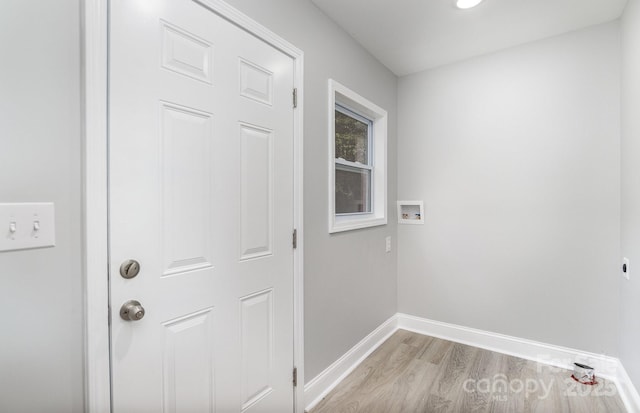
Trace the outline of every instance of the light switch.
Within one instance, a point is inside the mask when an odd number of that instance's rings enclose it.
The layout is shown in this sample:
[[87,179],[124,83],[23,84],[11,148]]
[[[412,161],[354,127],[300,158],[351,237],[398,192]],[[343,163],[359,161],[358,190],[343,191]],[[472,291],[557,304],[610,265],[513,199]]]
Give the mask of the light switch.
[[0,235],[0,252],[7,251],[49,247],[55,246],[55,212],[53,203],[0,203],[0,225],[6,225],[5,233]]

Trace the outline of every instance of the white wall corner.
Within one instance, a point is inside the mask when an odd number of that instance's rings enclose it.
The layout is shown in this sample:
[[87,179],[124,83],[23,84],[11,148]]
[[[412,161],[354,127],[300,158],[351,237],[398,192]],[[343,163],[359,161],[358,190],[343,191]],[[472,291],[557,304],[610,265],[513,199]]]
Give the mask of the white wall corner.
[[314,407],[332,390],[345,378],[365,359],[397,330],[397,320],[396,315],[394,315],[378,327],[327,368],[317,376],[304,385],[304,398],[307,412]]

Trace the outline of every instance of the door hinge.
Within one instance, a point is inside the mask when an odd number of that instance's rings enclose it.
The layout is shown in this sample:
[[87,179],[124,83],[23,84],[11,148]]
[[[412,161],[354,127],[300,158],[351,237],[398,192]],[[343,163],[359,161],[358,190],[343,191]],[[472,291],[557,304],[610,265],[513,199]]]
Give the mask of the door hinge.
[[297,247],[297,229],[295,229],[293,230],[292,239],[292,244],[294,249],[298,248]]
[[297,108],[298,104],[298,97],[297,88],[294,88],[293,91],[293,108]]
[[298,380],[297,379],[297,367],[294,367],[293,372],[293,380],[292,380],[294,388],[295,387],[297,387]]

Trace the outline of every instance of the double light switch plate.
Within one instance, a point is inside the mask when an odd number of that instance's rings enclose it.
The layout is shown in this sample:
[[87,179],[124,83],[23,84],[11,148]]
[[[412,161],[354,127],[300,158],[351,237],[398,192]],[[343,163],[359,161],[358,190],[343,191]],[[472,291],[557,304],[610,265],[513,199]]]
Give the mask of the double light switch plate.
[[55,212],[53,203],[0,203],[0,252],[7,251],[20,250],[55,246]]

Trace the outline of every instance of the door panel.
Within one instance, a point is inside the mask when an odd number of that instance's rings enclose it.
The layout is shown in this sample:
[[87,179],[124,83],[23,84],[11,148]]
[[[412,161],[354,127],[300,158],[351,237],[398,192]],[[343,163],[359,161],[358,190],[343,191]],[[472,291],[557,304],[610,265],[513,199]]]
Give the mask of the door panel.
[[[110,234],[113,404],[115,412],[293,412],[293,251],[290,243],[293,224],[293,111],[291,101],[294,60],[192,0],[112,0],[111,5],[110,72]],[[139,322],[120,319],[119,307],[131,298],[140,301],[147,312]],[[140,274],[130,280],[117,273],[121,263],[130,258],[140,261]]]
[[273,361],[273,290],[269,290],[250,295],[241,299],[241,319],[242,379],[242,392],[243,410],[257,403],[273,391],[271,376],[272,376]]
[[213,309],[206,309],[201,311],[164,323],[164,342],[162,378],[162,389],[164,397],[164,407],[167,412],[182,412],[189,411],[214,412],[215,401],[214,386],[214,372]]
[[240,137],[241,141],[241,162],[240,185],[241,197],[240,201],[241,221],[241,260],[272,255],[273,200],[273,148],[273,131],[262,129],[248,125],[241,125]]
[[163,275],[181,274],[190,271],[211,267],[212,241],[213,232],[211,215],[213,198],[211,166],[214,161],[213,144],[210,138],[212,134],[212,115],[189,108],[161,101],[161,138],[160,161],[162,172],[162,190],[163,254],[164,262]]

